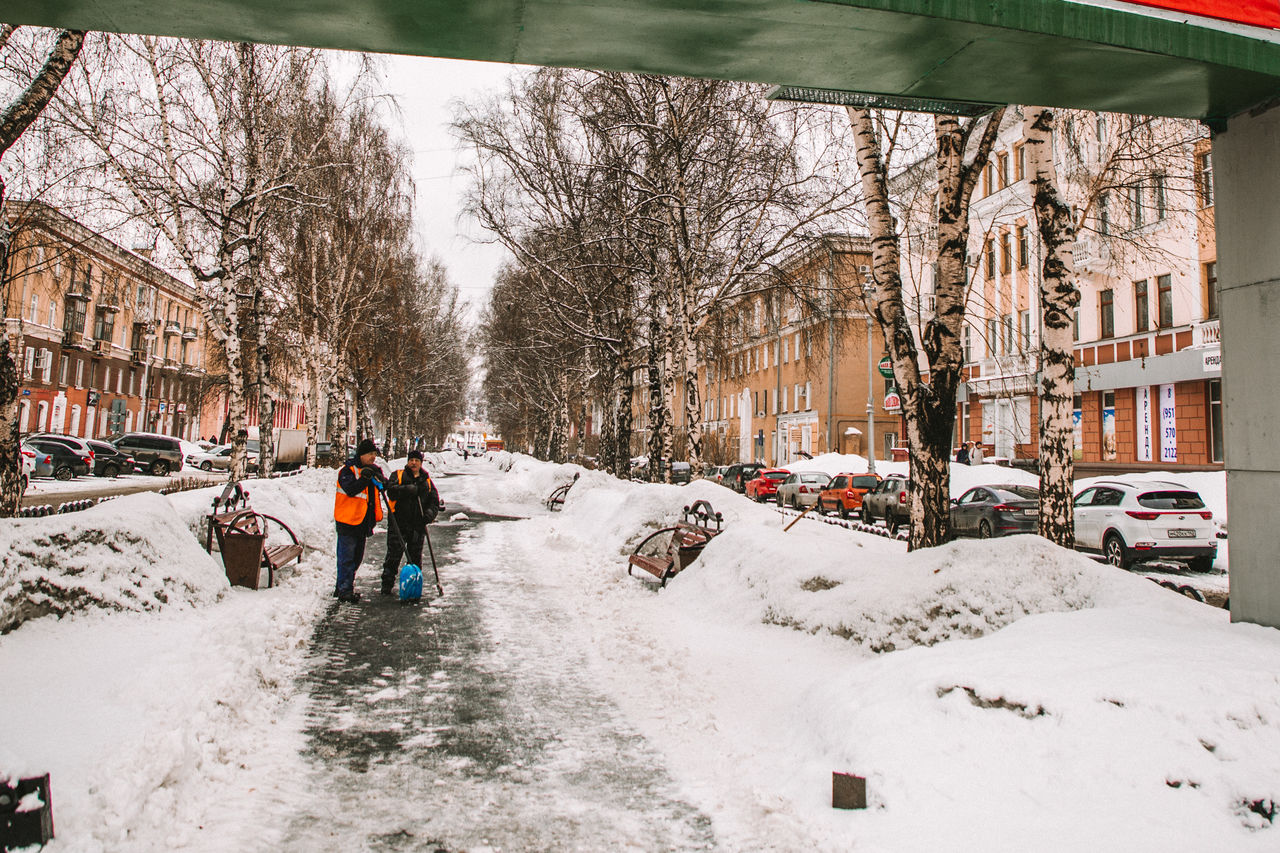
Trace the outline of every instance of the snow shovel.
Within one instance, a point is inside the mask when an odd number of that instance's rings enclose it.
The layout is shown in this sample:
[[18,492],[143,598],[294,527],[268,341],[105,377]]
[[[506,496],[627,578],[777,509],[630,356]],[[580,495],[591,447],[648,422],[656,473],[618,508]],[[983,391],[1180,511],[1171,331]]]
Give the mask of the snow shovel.
[[[432,563],[437,591],[439,596],[443,596],[443,592],[439,577],[438,570],[429,533],[429,525],[424,523],[424,533],[429,555]],[[425,520],[425,512],[421,504],[420,495],[417,499],[419,504],[420,514]]]
[[[407,563],[400,569],[398,581],[398,597],[403,602],[420,600],[422,595],[423,576],[420,567],[411,563]],[[388,524],[403,544],[405,540],[401,533],[395,516],[387,499],[386,505]],[[374,479],[374,484],[378,489],[382,497],[386,499],[385,485]]]

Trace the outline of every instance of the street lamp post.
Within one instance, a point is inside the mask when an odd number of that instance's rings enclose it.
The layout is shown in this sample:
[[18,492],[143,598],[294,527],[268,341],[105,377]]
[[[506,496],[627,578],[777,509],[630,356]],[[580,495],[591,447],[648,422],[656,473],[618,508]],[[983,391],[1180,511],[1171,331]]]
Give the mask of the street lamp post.
[[873,364],[874,360],[873,349],[872,318],[868,315],[866,319],[868,380],[867,414],[868,428],[868,473],[875,474],[876,440],[875,425],[874,381]]

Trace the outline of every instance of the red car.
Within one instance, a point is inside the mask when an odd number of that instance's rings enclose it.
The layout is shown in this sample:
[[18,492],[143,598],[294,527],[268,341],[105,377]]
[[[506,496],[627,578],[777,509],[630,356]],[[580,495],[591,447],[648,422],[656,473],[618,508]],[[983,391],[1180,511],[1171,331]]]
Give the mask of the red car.
[[778,487],[791,473],[785,469],[763,469],[758,473],[757,477],[747,482],[745,486],[745,495],[759,502],[774,498],[777,492]]
[[835,476],[821,493],[817,503],[817,509],[820,515],[830,511],[838,511],[841,518],[847,518],[861,509],[863,496],[876,487],[882,478],[876,474],[863,474],[843,473]]

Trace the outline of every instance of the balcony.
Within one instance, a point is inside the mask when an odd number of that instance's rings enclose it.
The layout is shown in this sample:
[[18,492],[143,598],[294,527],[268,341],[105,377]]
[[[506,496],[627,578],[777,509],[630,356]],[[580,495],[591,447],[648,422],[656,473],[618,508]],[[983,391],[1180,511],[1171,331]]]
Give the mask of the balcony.
[[1220,322],[1217,318],[1192,324],[1192,346],[1196,348],[1202,348],[1220,345]]
[[175,321],[166,321],[164,325],[163,332],[164,336],[181,335],[183,331],[181,325]]
[[1074,265],[1077,271],[1097,272],[1106,269],[1111,259],[1110,250],[1104,237],[1093,234],[1086,234],[1071,245],[1071,249]]
[[109,355],[111,351],[112,345],[110,341],[106,340],[94,339],[91,348],[94,355],[101,356]]
[[184,340],[193,341],[197,339],[198,335],[197,327],[193,326],[185,326],[183,329],[182,336]]
[[145,349],[133,349],[131,352],[131,362],[136,365],[143,365],[146,361],[146,353]]
[[87,348],[84,336],[81,332],[73,331],[64,331],[62,342],[62,347],[74,349],[86,350]]

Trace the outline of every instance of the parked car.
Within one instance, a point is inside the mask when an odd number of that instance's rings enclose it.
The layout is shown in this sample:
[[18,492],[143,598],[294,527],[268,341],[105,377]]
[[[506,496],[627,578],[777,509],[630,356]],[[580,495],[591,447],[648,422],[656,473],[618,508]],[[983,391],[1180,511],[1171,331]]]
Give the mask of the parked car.
[[1095,482],[1076,495],[1074,502],[1076,550],[1100,555],[1111,565],[1124,568],[1141,561],[1166,558],[1187,561],[1193,571],[1209,571],[1218,553],[1212,512],[1207,509],[1198,493],[1180,484],[1161,481],[1107,481]]
[[21,447],[18,456],[18,465],[20,473],[21,485],[21,489],[24,493],[31,478],[34,474],[35,468],[35,460],[36,452],[33,450],[27,450]]
[[213,447],[199,452],[186,454],[185,464],[203,471],[222,470],[229,470],[232,447],[228,444]]
[[149,433],[135,432],[123,435],[113,443],[117,449],[134,457],[136,468],[154,475],[163,476],[183,469],[183,454],[180,441],[177,437]]
[[987,538],[1025,533],[1036,533],[1038,529],[1039,493],[1037,487],[1012,484],[974,486],[952,502],[950,509],[950,524],[954,536],[973,536]]
[[92,469],[92,457],[86,452],[82,454],[74,450],[67,444],[43,437],[28,438],[28,445],[37,451],[51,456],[52,476],[56,479],[66,481],[76,476],[87,475]]
[[776,496],[778,486],[789,476],[790,471],[785,469],[777,468],[775,469],[761,469],[756,477],[746,482],[744,489],[745,494],[759,502],[763,502]]
[[864,496],[878,485],[882,478],[874,473],[843,473],[835,476],[819,495],[817,505],[818,513],[837,512],[841,518],[849,518],[851,514],[856,515],[860,512]]
[[908,503],[908,483],[905,477],[898,475],[890,475],[884,479],[872,490],[863,496],[861,506],[861,517],[864,523],[872,524],[879,519],[883,519],[891,532],[896,534],[899,527],[907,525],[910,519],[910,509]]
[[822,490],[829,482],[831,478],[826,474],[814,471],[791,473],[777,488],[775,499],[778,507],[787,506],[796,509],[808,508],[815,505]]
[[688,484],[691,480],[692,469],[690,463],[686,462],[677,461],[670,463],[671,482],[675,484]]
[[90,439],[86,441],[94,453],[93,462],[93,472],[95,476],[114,477],[124,474],[133,473],[135,461],[133,457],[119,450],[107,442]]
[[64,445],[80,456],[89,456],[92,464],[92,459],[94,452],[87,439],[55,433],[37,433],[29,438],[50,441]]
[[763,470],[765,466],[759,463],[737,463],[729,467],[722,478],[722,484],[740,493],[745,493],[745,486],[746,482],[756,477],[759,471]]
[[20,452],[24,455],[29,455],[34,467],[32,476],[36,478],[45,478],[53,476],[52,455],[48,452],[40,450],[30,445],[27,441],[23,441],[20,447]]

